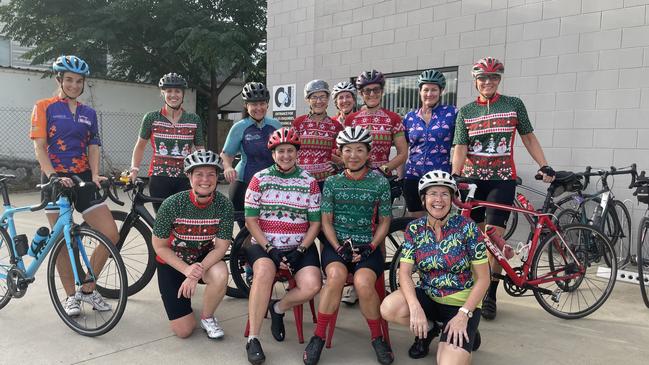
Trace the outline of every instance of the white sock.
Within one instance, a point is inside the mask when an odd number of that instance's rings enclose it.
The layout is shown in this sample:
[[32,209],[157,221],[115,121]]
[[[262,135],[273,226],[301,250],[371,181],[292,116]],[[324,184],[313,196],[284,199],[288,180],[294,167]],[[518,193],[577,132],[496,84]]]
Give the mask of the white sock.
[[286,312],[281,310],[280,310],[278,305],[279,303],[279,301],[274,304],[273,309],[275,312],[275,313],[279,314],[283,314]]
[[248,342],[252,341],[254,339],[258,339],[258,336],[256,335],[249,335],[248,338]]

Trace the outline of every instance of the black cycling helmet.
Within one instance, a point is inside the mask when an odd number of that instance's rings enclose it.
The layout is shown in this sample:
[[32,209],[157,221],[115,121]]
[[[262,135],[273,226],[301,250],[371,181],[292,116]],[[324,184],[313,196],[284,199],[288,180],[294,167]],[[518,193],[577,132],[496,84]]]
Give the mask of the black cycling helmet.
[[176,73],[167,73],[160,79],[158,85],[160,89],[176,88],[185,90],[188,86],[187,82],[184,77]]
[[446,85],[446,81],[445,77],[442,72],[432,69],[423,71],[418,78],[418,85],[421,90],[422,84],[434,84],[438,85],[440,89],[444,89]]
[[270,98],[270,93],[266,87],[263,83],[255,82],[250,82],[245,84],[242,90],[242,97],[245,102],[251,102],[264,101],[268,102]]
[[375,70],[365,71],[360,74],[356,80],[356,88],[359,90],[366,86],[370,84],[380,84],[383,88],[385,84],[385,79],[383,74],[379,71]]

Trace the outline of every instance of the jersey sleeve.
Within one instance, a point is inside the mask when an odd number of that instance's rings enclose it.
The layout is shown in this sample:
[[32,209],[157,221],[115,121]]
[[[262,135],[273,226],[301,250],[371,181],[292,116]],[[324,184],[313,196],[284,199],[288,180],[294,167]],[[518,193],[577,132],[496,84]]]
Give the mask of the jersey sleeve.
[[401,255],[400,262],[403,262],[413,264],[415,263],[415,244],[414,240],[415,232],[416,225],[412,222],[404,229],[404,242],[401,247]]
[[224,153],[232,157],[239,153],[241,149],[241,144],[245,127],[245,119],[234,124],[230,130],[226,138],[223,149]]
[[329,176],[325,181],[322,192],[321,205],[320,209],[321,213],[325,213],[332,214],[333,212],[333,194],[334,176]]
[[404,136],[404,126],[402,122],[402,118],[397,114],[393,112],[390,112],[389,115],[391,120],[392,130],[392,137],[393,139],[402,136]]
[[140,129],[139,137],[143,139],[147,139],[147,140],[151,138],[152,123],[154,118],[154,112],[150,112],[152,113],[147,113],[143,118]]
[[205,135],[204,125],[203,121],[198,115],[194,114],[193,113],[193,118],[197,126],[194,137],[194,146],[205,146],[206,145],[204,137]]
[[29,135],[31,139],[43,138],[47,138],[47,118],[46,113],[48,104],[44,101],[38,101],[34,106],[31,116],[31,126]]
[[488,262],[485,241],[486,239],[482,232],[479,229],[476,223],[472,221],[467,221],[466,225],[465,223],[464,235],[472,264],[482,264]]
[[470,141],[469,142],[469,138],[468,131],[464,122],[464,117],[462,113],[462,108],[458,112],[456,119],[455,128],[454,134],[453,145],[468,145]]
[[153,229],[153,235],[159,238],[166,239],[170,237],[173,226],[173,222],[176,215],[174,211],[174,204],[175,200],[170,197],[164,200],[159,209],[157,213]]
[[405,136],[407,142],[410,144],[409,133],[408,133],[410,128],[409,123],[413,120],[414,116],[413,117],[414,112],[410,112],[403,118],[402,123],[404,131],[404,138]]
[[533,128],[530,120],[525,106],[522,100],[513,96],[513,103],[514,103],[518,121],[516,128],[520,135],[525,135],[533,132]]
[[96,112],[94,109],[90,109],[91,112],[89,114],[91,119],[90,134],[88,142],[89,145],[97,145],[101,146],[101,142],[99,134],[99,126],[97,117]]
[[391,196],[390,187],[389,183],[387,179],[381,176],[379,185],[378,190],[379,188],[379,208],[378,213],[380,217],[390,217],[392,213]]
[[234,210],[232,202],[228,199],[225,196],[221,195],[221,199],[222,203],[220,206],[220,213],[221,215],[219,223],[219,229],[216,236],[220,239],[228,241],[232,240],[233,227],[234,223]]
[[260,213],[260,205],[261,195],[260,186],[260,182],[258,174],[255,174],[252,178],[248,186],[245,196],[244,205],[244,209],[245,217],[259,217]]
[[308,212],[307,216],[309,222],[319,222],[321,219],[320,207],[321,203],[321,193],[316,179],[311,179],[310,186],[309,203],[308,208]]

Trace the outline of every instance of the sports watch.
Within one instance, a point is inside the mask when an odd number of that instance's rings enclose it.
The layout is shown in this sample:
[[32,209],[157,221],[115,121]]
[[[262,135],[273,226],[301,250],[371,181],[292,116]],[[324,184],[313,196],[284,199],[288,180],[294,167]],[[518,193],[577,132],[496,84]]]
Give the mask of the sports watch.
[[469,319],[473,317],[473,312],[464,307],[461,307],[457,310],[465,314]]

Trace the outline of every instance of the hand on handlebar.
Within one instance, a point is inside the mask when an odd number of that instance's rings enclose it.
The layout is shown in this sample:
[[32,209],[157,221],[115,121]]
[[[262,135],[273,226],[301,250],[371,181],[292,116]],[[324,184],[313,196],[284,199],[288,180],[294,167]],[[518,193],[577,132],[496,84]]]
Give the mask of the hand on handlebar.
[[550,183],[554,181],[556,174],[554,170],[551,166],[545,165],[540,168],[535,176],[536,181],[537,180],[542,180],[546,183]]

